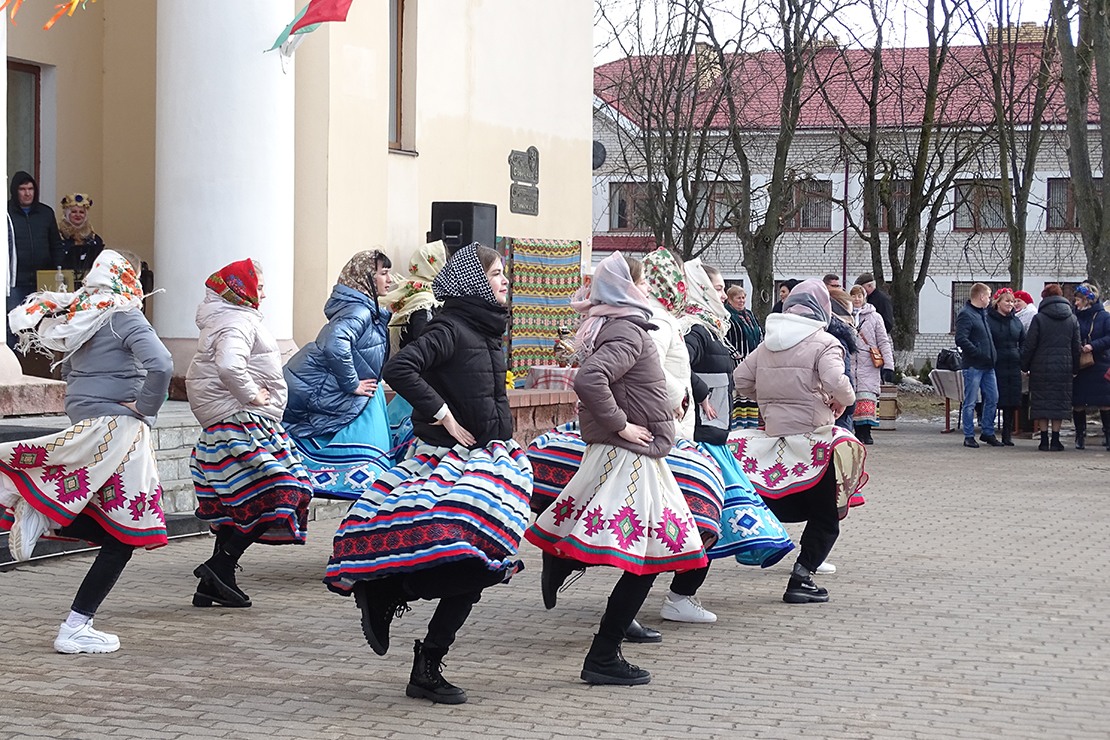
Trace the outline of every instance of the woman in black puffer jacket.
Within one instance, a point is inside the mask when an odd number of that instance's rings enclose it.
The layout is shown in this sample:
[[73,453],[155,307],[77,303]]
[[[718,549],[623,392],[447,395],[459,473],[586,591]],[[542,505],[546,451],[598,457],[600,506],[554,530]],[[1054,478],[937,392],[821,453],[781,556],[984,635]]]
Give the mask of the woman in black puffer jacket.
[[987,317],[996,354],[995,372],[998,390],[998,407],[1002,414],[1001,442],[1007,446],[1013,446],[1012,435],[1015,411],[1020,408],[1022,399],[1021,359],[1022,349],[1025,339],[1025,330],[1020,320],[1013,315],[1014,295],[1010,288],[1002,288],[994,293]]
[[[1044,289],[1038,313],[1034,316],[1022,350],[1021,369],[1029,373],[1030,415],[1040,435],[1040,450],[1063,451],[1059,436],[1062,421],[1072,414],[1072,375],[1078,364],[1080,344],[1078,323],[1068,303],[1064,298],[1059,284],[1050,284]],[[1051,444],[1048,437],[1050,424],[1052,435]]]

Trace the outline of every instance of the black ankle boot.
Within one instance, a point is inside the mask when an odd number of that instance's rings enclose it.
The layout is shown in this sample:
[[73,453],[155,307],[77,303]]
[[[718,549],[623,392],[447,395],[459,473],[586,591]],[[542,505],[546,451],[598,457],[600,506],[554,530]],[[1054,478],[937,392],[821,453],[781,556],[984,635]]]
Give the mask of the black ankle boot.
[[1102,425],[1104,437],[1104,447],[1108,450],[1110,450],[1110,410],[1103,410],[1099,412]]
[[435,703],[452,704],[461,704],[467,702],[467,696],[464,690],[448,682],[442,675],[443,659],[448,651],[444,649],[426,647],[420,640],[416,640],[414,646],[414,660],[409,682],[406,688],[406,696],[413,698],[425,698]]
[[1087,424],[1086,411],[1073,411],[1073,422],[1075,429],[1075,448],[1080,450],[1085,449],[1085,441]]
[[829,601],[829,595],[827,589],[817,586],[813,580],[811,572],[796,562],[793,568],[791,577],[782,600],[787,603],[823,603]]
[[240,598],[228,599],[220,589],[210,580],[201,579],[191,601],[195,607],[211,607],[215,605],[232,608],[247,608],[252,606],[252,602],[248,599],[244,600]]
[[[210,604],[198,603],[198,598],[202,602],[207,598],[229,607],[248,607],[252,604],[250,597],[238,587],[235,577],[235,570],[238,566],[236,560],[222,550],[215,553],[211,558],[200,565],[193,571],[194,576],[200,579],[201,583],[194,598],[194,606],[209,606]],[[219,598],[212,598],[213,594]]]
[[615,640],[600,634],[596,634],[590,649],[585,659],[581,673],[581,679],[587,683],[599,685],[642,685],[650,682],[650,673],[647,671],[627,662],[623,657],[620,647],[620,640]]
[[1049,442],[1049,433],[1047,430],[1040,432],[1040,443],[1038,447],[1039,451],[1047,451],[1050,449]]
[[875,444],[871,434],[871,427],[867,425],[858,424],[860,425],[854,425],[854,429],[855,435],[860,442],[866,445]]
[[657,630],[645,627],[634,618],[625,631],[625,641],[633,643],[658,643],[662,642],[662,633]]
[[558,557],[543,551],[542,556],[541,590],[545,608],[550,610],[556,606],[558,592],[578,579],[576,578],[567,583],[568,577],[577,570],[580,576],[584,572],[584,568],[576,568],[577,561]]
[[1062,451],[1065,449],[1060,439],[1059,432],[1053,431],[1051,434],[1051,441],[1049,449],[1052,451]]
[[377,655],[384,656],[389,649],[389,628],[392,620],[411,610],[400,579],[387,577],[370,581],[358,581],[353,588],[354,599],[361,612],[361,624],[364,637]]
[[1008,408],[1003,414],[1003,422],[1001,432],[1001,441],[1004,446],[1015,446],[1012,441],[1013,415],[1011,411]]

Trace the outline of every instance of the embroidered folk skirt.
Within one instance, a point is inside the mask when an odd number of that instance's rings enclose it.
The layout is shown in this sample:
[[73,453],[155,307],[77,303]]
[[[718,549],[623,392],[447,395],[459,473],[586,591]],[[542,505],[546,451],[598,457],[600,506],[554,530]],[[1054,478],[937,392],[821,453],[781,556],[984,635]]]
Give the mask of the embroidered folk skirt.
[[726,487],[721,538],[707,554],[711,560],[732,556],[741,564],[766,568],[775,564],[794,548],[794,544],[778,519],[770,510],[756,491],[727,446],[702,444],[698,445],[719,464]]
[[495,441],[483,449],[469,450],[460,446],[449,448],[417,443],[411,457],[382,474],[351,508],[336,532],[324,582],[335,593],[348,594],[356,582],[427,569],[447,563],[475,559],[491,570],[510,576],[517,570],[519,543],[529,518],[529,499],[532,488],[532,468],[524,451],[515,441]]
[[308,473],[314,497],[347,500],[358,499],[382,473],[393,465],[391,437],[383,391],[369,399],[363,410],[352,422],[335,434],[327,437],[307,438],[291,437],[300,458]]
[[877,413],[878,405],[878,395],[861,390],[856,392],[857,397],[852,414],[853,423],[857,425],[863,425],[877,427],[879,424]]
[[312,492],[307,473],[281,423],[244,410],[219,423],[203,428],[191,458],[192,476],[198,499],[197,517],[209,523],[213,530],[227,525],[247,534],[262,525],[266,527],[258,542],[269,544],[303,544],[306,538],[308,513]]
[[29,440],[0,444],[0,529],[8,530],[12,522],[11,509],[20,497],[48,518],[53,530],[69,525],[81,513],[87,514],[114,538],[127,545],[151,549],[167,544],[165,520],[161,505],[161,489],[150,428],[142,421],[127,414],[85,419],[62,431]]
[[[719,466],[710,455],[694,443],[687,440],[679,440],[665,459],[696,522],[703,544],[710,546],[718,540],[721,532],[721,517],[725,494],[725,485]],[[532,510],[538,515],[548,508],[579,469],[587,446],[582,439],[575,421],[538,436],[528,447],[528,455],[533,465],[535,484],[532,500]]]
[[698,569],[708,564],[694,518],[665,460],[653,458],[611,445],[587,445],[580,468],[555,501],[526,532],[526,538],[545,552],[591,565],[610,565],[637,575]]
[[864,503],[861,491],[866,484],[868,476],[865,470],[866,448],[849,432],[838,426],[826,426],[809,433],[773,438],[758,430],[732,432],[729,438],[729,447],[758,493],[764,498],[779,498],[811,488],[819,482],[829,464],[834,465],[839,518],[846,516],[849,508]]

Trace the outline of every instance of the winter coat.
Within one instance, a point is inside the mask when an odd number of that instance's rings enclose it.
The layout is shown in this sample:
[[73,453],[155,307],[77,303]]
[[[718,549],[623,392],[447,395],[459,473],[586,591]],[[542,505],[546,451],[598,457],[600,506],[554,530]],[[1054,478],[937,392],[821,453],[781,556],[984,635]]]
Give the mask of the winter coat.
[[870,347],[878,347],[882,354],[884,367],[893,369],[894,363],[891,341],[881,317],[874,306],[870,304],[864,304],[860,310],[857,329],[859,339],[856,350],[852,356],[852,374],[856,391],[870,394],[878,398],[881,390],[881,368],[873,366],[870,351]]
[[837,338],[828,333],[821,322],[791,314],[781,314],[768,317],[764,342],[736,368],[734,375],[737,392],[758,402],[765,424],[766,433],[771,436],[784,436],[811,432],[820,427],[832,425],[836,419],[829,404],[835,401],[846,407],[855,402],[855,395],[849,379],[844,373],[843,350]]
[[388,331],[389,312],[376,306],[366,294],[347,286],[337,284],[323,310],[328,322],[320,331],[315,341],[304,346],[285,365],[284,376],[289,388],[289,400],[282,420],[287,431],[295,437],[308,438],[332,434],[346,427],[362,412],[370,397],[354,394],[361,380],[379,380],[388,355],[389,340]]
[[962,365],[964,369],[973,368],[989,371],[994,368],[997,357],[986,316],[988,309],[974,307],[969,300],[957,315],[956,324],[955,341],[962,354]]
[[[22,170],[14,174],[10,184],[10,199],[8,203],[8,213],[12,222],[16,248],[16,259],[15,285],[21,294],[28,294],[39,289],[36,272],[40,270],[52,270],[62,264],[61,239],[54,210],[39,201],[39,187],[33,177]],[[18,202],[18,186],[28,182],[35,184],[35,199],[26,214]]]
[[1020,407],[1022,400],[1021,355],[1026,333],[1020,319],[1015,315],[1003,315],[994,309],[990,309],[987,316],[996,353],[995,372],[998,390],[998,407]]
[[134,400],[139,416],[148,426],[153,426],[156,415],[165,401],[173,371],[171,355],[139,309],[116,313],[63,363],[62,376],[67,382],[64,410],[72,422],[103,416],[136,415],[119,403]]
[[1072,414],[1072,378],[1074,370],[1078,365],[1080,346],[1078,323],[1067,301],[1059,296],[1050,296],[1043,300],[1026,336],[1022,350],[1021,369],[1029,373],[1030,415],[1031,419],[1069,419]]
[[[210,290],[206,290],[205,298],[197,310],[196,323],[200,331],[197,350],[186,373],[187,396],[193,413],[202,427],[208,427],[226,420],[241,411],[247,411],[277,421],[281,420],[287,397],[287,388],[282,373],[282,359],[276,340],[262,322],[262,314],[253,308],[231,304]],[[264,407],[251,403],[263,387],[269,392],[269,401]]]
[[60,243],[60,264],[63,269],[74,270],[75,279],[79,280],[90,271],[95,261],[105,247],[103,239],[98,235],[94,233],[81,244],[77,244],[75,238],[62,239]]
[[[736,366],[732,349],[716,337],[704,325],[695,324],[685,336],[686,347],[690,357],[695,418],[694,441],[717,445],[726,445],[729,430],[734,384],[732,373]],[[707,397],[716,413],[716,418],[711,420],[705,418],[700,405]]]
[[890,296],[882,290],[876,288],[871,294],[867,296],[867,304],[873,306],[881,319],[888,334],[893,331],[894,321],[893,303]]
[[[599,330],[594,345],[594,352],[581,364],[573,385],[579,400],[579,415],[582,438],[589,444],[607,444],[631,450],[655,458],[664,458],[671,450],[675,441],[675,427],[664,375],[655,345],[647,333],[654,325],[643,319],[629,317],[609,319]],[[628,422],[648,428],[655,438],[647,447],[631,443],[618,435]]]
[[435,425],[436,416],[445,404],[459,424],[475,437],[474,449],[484,447],[496,440],[504,441],[512,438],[513,425],[506,389],[506,359],[501,345],[508,315],[506,309],[476,297],[451,297],[446,300],[440,313],[427,324],[422,334],[387,361],[382,376],[395,391],[413,406],[412,418],[415,436],[428,443],[442,447],[455,447],[458,443],[442,425]]
[[1077,407],[1110,407],[1110,382],[1104,377],[1110,368],[1110,315],[1101,302],[1097,301],[1089,307],[1076,312],[1081,345],[1091,344],[1096,364],[1082,370],[1077,370],[1074,380],[1073,393],[1073,404]]
[[650,320],[656,328],[647,332],[649,336],[653,340],[660,357],[665,378],[669,403],[676,417],[676,435],[678,439],[693,440],[695,431],[694,395],[691,384],[692,374],[689,355],[680,323],[656,301],[652,300],[652,316]]

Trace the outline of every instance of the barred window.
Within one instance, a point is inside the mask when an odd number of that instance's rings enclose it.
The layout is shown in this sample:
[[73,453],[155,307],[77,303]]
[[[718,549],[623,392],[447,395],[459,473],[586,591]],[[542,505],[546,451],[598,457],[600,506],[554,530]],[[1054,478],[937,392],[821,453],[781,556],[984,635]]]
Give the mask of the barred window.
[[656,198],[661,191],[656,183],[624,183],[610,183],[610,231],[652,231],[651,216]]
[[832,185],[831,180],[820,180],[810,179],[795,183],[789,201],[786,205],[787,216],[784,220],[784,229],[788,231],[831,231]]
[[972,181],[958,182],[955,189],[954,229],[958,231],[1004,231],[1006,227],[1002,204],[1001,182],[997,180]]
[[[1049,178],[1048,183],[1047,214],[1046,230],[1056,230],[1073,231],[1078,230],[1079,224],[1074,191],[1068,178]],[[1101,178],[1094,178],[1096,193],[1101,193]]]

